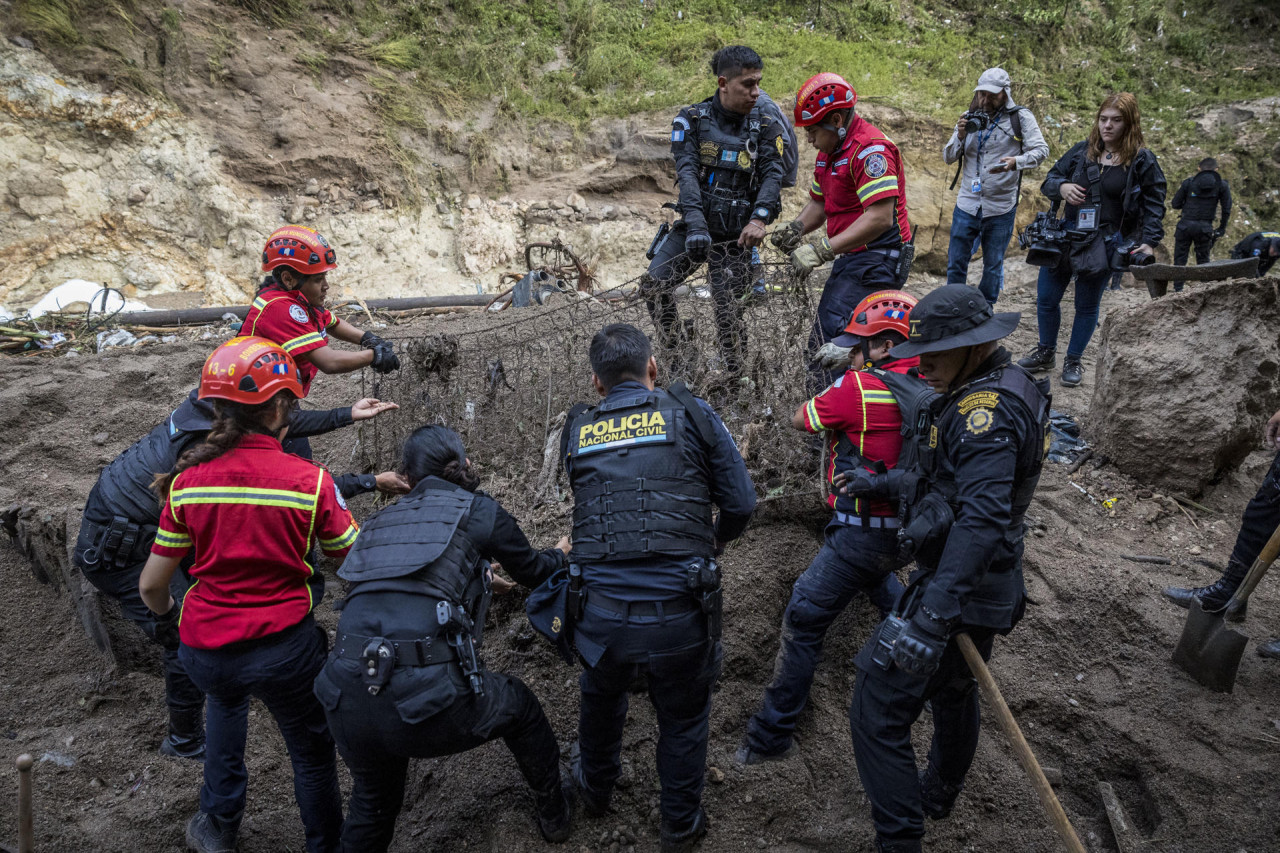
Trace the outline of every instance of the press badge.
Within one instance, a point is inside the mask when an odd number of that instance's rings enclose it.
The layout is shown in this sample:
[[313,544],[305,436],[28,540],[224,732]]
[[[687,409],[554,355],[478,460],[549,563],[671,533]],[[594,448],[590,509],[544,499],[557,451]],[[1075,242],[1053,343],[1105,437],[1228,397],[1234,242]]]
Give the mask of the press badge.
[[971,191],[976,194],[979,194],[981,191],[981,183],[980,179],[976,178],[972,181],[971,187]]
[[1087,206],[1079,209],[1077,218],[1076,229],[1082,231],[1091,231],[1097,229],[1097,208],[1093,206]]

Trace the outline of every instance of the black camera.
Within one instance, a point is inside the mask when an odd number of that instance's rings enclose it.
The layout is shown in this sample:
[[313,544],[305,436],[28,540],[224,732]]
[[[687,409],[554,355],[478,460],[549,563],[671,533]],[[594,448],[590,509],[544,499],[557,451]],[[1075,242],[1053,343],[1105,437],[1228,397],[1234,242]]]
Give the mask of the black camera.
[[1027,251],[1026,263],[1037,266],[1056,266],[1060,261],[1068,239],[1069,235],[1064,221],[1056,218],[1047,212],[1039,212],[1035,218],[1018,236],[1019,245]]
[[968,111],[961,116],[965,121],[965,130],[966,134],[971,134],[983,131],[989,128],[991,123],[991,118],[988,114],[977,111]]
[[1133,239],[1116,247],[1111,258],[1111,269],[1116,270],[1123,270],[1133,266],[1147,266],[1155,263],[1154,254],[1138,250],[1141,244]]

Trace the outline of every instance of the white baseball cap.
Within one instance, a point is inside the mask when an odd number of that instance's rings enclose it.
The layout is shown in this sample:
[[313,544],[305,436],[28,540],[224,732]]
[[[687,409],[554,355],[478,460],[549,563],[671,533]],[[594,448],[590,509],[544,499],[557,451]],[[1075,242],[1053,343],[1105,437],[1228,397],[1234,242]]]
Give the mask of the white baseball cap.
[[983,72],[974,91],[985,91],[991,93],[998,93],[1003,91],[1006,95],[1011,97],[1011,79],[1008,73],[1002,68],[994,67]]

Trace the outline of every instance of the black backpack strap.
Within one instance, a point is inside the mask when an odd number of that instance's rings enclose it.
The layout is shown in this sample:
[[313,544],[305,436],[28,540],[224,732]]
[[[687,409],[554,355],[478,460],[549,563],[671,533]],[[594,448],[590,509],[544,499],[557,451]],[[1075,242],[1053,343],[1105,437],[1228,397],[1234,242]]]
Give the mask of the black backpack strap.
[[683,381],[677,381],[667,387],[666,392],[681,404],[688,413],[696,431],[707,446],[714,446],[716,442],[716,433],[710,421],[694,396],[688,389]]
[[568,457],[571,436],[570,432],[572,425],[576,419],[591,407],[584,403],[577,403],[568,410],[566,414],[566,419],[562,431],[560,442],[560,458],[561,464],[565,464]]

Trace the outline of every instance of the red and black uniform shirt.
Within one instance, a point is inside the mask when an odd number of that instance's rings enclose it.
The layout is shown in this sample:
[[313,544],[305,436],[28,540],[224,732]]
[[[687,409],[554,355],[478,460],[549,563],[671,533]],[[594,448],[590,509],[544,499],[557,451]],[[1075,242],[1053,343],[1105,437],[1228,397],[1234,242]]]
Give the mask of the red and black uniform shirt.
[[[883,381],[872,374],[851,369],[836,380],[832,385],[805,404],[805,427],[812,433],[827,431],[824,471],[829,493],[828,504],[835,509],[838,496],[831,482],[837,469],[836,447],[842,437],[847,437],[856,451],[870,464],[880,460],[889,468],[896,466],[902,443],[900,409],[894,396]],[[871,500],[867,508],[871,516],[892,517],[897,515],[897,507],[885,501]],[[891,362],[885,368],[901,374],[918,364],[918,357]],[[862,500],[852,500],[852,513],[862,513]]]
[[190,574],[194,581],[183,601],[180,623],[181,642],[194,648],[209,649],[268,636],[298,624],[314,607],[309,580],[316,570],[308,560],[315,540],[327,555],[343,557],[357,538],[358,528],[328,472],[316,464],[284,452],[275,437],[248,434],[227,454],[183,471],[172,482],[151,553],[179,559],[194,551]]
[[[260,336],[278,344],[294,358],[328,344],[328,330],[338,323],[338,318],[325,309],[313,307],[299,292],[285,290],[276,285],[269,285],[260,291],[254,300],[242,326],[241,334]],[[309,362],[297,361],[298,371],[304,394],[309,393],[311,382],[319,370]]]
[[814,178],[810,190],[810,197],[824,205],[828,240],[833,240],[855,222],[871,204],[892,198],[895,206],[894,222],[887,230],[851,252],[860,252],[867,248],[895,249],[912,238],[907,214],[905,176],[901,155],[895,144],[871,124],[855,114],[845,138],[838,150],[831,154],[819,152],[815,164]]

